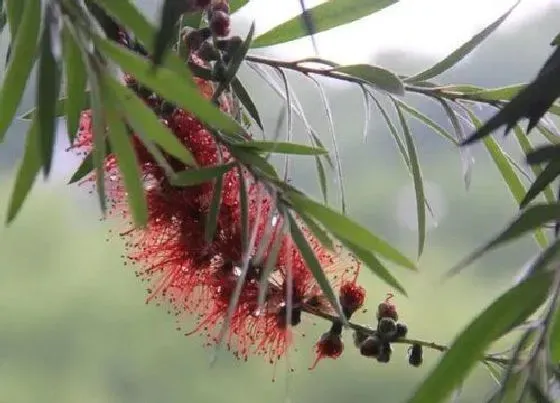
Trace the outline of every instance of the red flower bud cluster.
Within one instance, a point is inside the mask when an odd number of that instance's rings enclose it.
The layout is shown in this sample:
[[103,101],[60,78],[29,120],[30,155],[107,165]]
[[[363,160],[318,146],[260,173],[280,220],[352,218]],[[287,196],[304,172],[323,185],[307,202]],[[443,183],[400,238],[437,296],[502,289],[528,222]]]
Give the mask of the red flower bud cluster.
[[[273,363],[283,356],[292,342],[291,327],[301,323],[302,312],[319,311],[335,315],[290,235],[282,231],[284,224],[282,216],[277,213],[274,199],[246,168],[234,167],[224,175],[215,234],[210,242],[205,241],[205,226],[215,188],[213,181],[194,186],[178,187],[171,184],[164,172],[138,138],[133,135],[133,143],[143,178],[149,213],[148,224],[143,230],[132,226],[120,234],[126,242],[126,259],[132,263],[139,278],[148,283],[148,300],[164,305],[181,321],[186,314],[195,315],[196,325],[191,333],[205,334],[208,344],[216,344],[227,317],[231,299],[239,282],[241,291],[224,339],[229,349],[240,359],[247,359],[250,354],[261,355]],[[162,100],[127,75],[124,82],[161,116],[162,121],[192,153],[199,166],[206,167],[236,161],[226,146],[217,144],[213,135],[190,113],[178,108],[162,110]],[[302,225],[302,231],[328,276],[341,291],[341,303],[348,316],[363,304],[365,291],[354,282],[360,264],[354,259],[341,260],[342,251],[330,252]],[[110,215],[129,219],[125,190],[115,157],[110,153],[105,159],[106,193]],[[90,153],[93,147],[93,129],[91,111],[83,111],[80,127],[73,149],[80,153]],[[242,180],[247,190],[249,229],[255,240],[249,251],[250,260],[244,264],[240,197]],[[325,345],[320,352],[334,358],[343,353],[340,332],[335,336],[326,336],[319,342]],[[280,245],[271,275],[264,279],[263,272],[270,253]],[[200,92],[211,99],[215,87],[212,82],[196,79]],[[168,163],[177,171],[191,169],[169,155],[165,155]],[[229,95],[221,99],[220,108],[231,113],[233,101]],[[95,183],[95,176],[94,172],[84,179],[84,183]],[[264,300],[259,306],[259,297],[265,284]],[[349,283],[342,280],[353,275],[354,281]]]

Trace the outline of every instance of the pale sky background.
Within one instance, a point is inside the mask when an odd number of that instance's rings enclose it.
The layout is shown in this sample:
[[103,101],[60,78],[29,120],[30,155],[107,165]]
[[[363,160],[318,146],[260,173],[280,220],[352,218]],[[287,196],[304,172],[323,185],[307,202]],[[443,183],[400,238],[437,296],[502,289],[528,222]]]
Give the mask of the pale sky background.
[[[401,0],[400,2],[352,24],[323,33],[317,38],[320,56],[346,64],[367,61],[379,51],[399,49],[405,51],[410,50],[435,56],[443,56],[452,51],[502,14],[514,4],[514,0]],[[239,11],[237,17],[249,20],[256,18],[257,34],[264,32],[301,12],[298,0],[251,0],[249,4]],[[523,0],[500,29],[506,29],[520,21],[553,5],[560,5],[560,0]],[[309,39],[303,39],[288,45],[278,45],[274,50],[279,56],[295,59],[311,55],[313,50]],[[310,7],[325,2],[314,0],[306,0],[306,5]]]

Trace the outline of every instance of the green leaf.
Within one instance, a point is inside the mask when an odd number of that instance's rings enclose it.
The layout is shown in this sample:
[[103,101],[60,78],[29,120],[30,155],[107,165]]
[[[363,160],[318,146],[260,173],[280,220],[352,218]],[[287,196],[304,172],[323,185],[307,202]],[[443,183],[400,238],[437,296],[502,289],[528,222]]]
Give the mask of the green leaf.
[[233,155],[242,163],[247,166],[251,166],[252,170],[256,168],[266,175],[272,179],[278,179],[278,175],[275,169],[266,159],[255,153],[245,149],[236,147],[232,147],[230,150]]
[[[484,137],[483,143],[499,171],[515,201],[520,205],[525,197],[526,191],[524,186],[507,157],[505,153],[494,139],[490,137]],[[537,242],[541,247],[546,247],[548,243],[546,236],[541,230],[537,230],[534,235]],[[470,111],[467,112],[474,125],[477,129],[482,126],[482,122]]]
[[407,268],[415,270],[416,268],[415,264],[385,241],[372,234],[368,230],[341,214],[322,204],[316,202],[298,193],[292,192],[288,196],[294,208],[314,218],[339,239],[343,239],[363,249],[374,252],[395,263]]
[[428,80],[441,74],[451,68],[469,54],[504,22],[515,8],[516,8],[520,1],[518,0],[507,12],[502,15],[495,21],[486,27],[481,31],[442,60],[430,68],[406,80],[408,82],[415,82]]
[[134,75],[139,82],[151,88],[167,100],[192,113],[204,123],[216,129],[229,134],[243,133],[243,129],[237,122],[213,105],[201,95],[197,88],[185,78],[162,66],[153,72],[149,62],[131,51],[100,37],[96,37],[95,41],[99,49],[118,64],[126,71]]
[[5,7],[10,31],[10,35],[12,42],[16,37],[18,28],[20,25],[25,7],[28,2],[27,0],[5,0]]
[[426,229],[426,218],[425,205],[426,201],[424,191],[422,175],[416,149],[412,135],[410,132],[406,119],[400,107],[395,102],[395,104],[405,139],[407,149],[407,153],[409,158],[415,191],[417,209],[418,237],[418,256],[421,256],[425,245]]
[[68,183],[68,184],[72,184],[77,182],[93,171],[94,167],[93,162],[93,153],[89,153],[74,173]]
[[193,166],[197,166],[196,161],[190,151],[156,116],[153,111],[130,89],[120,84],[112,79],[108,84],[119,100],[119,105],[124,111],[128,122],[137,133],[141,133],[148,139],[152,141],[159,146],[170,155],[175,157],[186,165]]
[[215,183],[210,208],[207,216],[205,228],[205,239],[208,244],[213,240],[217,227],[218,216],[220,209],[222,193],[223,183],[223,176],[218,176]]
[[118,164],[119,170],[123,177],[127,195],[128,205],[130,209],[135,223],[137,227],[144,227],[148,219],[148,211],[146,198],[139,163],[133,146],[125,125],[121,118],[117,112],[118,108],[116,95],[110,91],[110,86],[104,83],[106,88],[104,103],[106,105],[105,112],[108,128],[108,139]]
[[[530,141],[528,136],[526,136],[517,124],[514,129],[514,132],[519,145],[525,155],[527,156],[534,152],[535,150]],[[555,201],[555,197],[553,192],[549,186],[544,187],[544,195],[547,201],[551,203]],[[539,165],[534,164],[530,166],[536,178],[537,178],[542,174],[543,170]],[[534,181],[529,190],[521,203],[521,206],[524,206],[524,202],[527,197],[527,195],[531,190],[535,183]]]
[[[67,104],[68,98],[64,97],[58,99],[55,103],[55,117],[63,117],[67,108]],[[19,115],[19,119],[32,121],[34,119],[38,108],[34,107],[20,116]],[[80,111],[90,108],[90,101],[89,97],[91,92],[87,91],[82,94],[82,96],[86,97],[83,107]]]
[[173,174],[175,175],[170,179],[170,183],[174,186],[192,186],[202,184],[221,176],[230,170],[233,166],[233,164],[228,164],[224,165],[219,165],[194,169],[190,169]]
[[325,230],[318,224],[314,221],[312,217],[311,217],[303,211],[298,212],[299,217],[305,224],[305,225],[321,243],[325,247],[334,252],[334,244],[331,238]]
[[328,202],[328,189],[326,179],[326,175],[324,167],[320,157],[315,157],[315,160],[316,166],[319,182],[320,187],[323,198],[324,203],[327,204]]
[[93,144],[92,156],[93,164],[95,168],[96,186],[101,210],[104,214],[106,211],[105,184],[105,167],[106,147],[106,121],[101,94],[101,85],[99,77],[91,70],[87,71],[92,84],[92,89],[90,93],[90,100],[92,107]]
[[455,145],[458,145],[458,141],[454,137],[443,128],[434,121],[424,114],[418,110],[404,102],[396,98],[393,98],[393,101],[397,103],[400,108],[409,114],[416,119],[425,124],[425,125],[444,138],[450,141]]
[[33,120],[28,130],[23,159],[18,170],[9,203],[6,221],[7,224],[11,223],[15,218],[19,212],[30,191],[41,168],[41,155],[38,146],[38,140],[39,134],[37,121]]
[[343,321],[346,322],[346,318],[341,307],[338,299],[319,262],[313,250],[310,246],[305,237],[298,224],[292,215],[288,213],[287,216],[289,227],[293,242],[294,242],[301,254],[307,266],[312,273],[323,293],[327,298],[332,306]]
[[328,154],[328,151],[322,148],[318,148],[305,145],[288,142],[260,141],[255,140],[247,142],[235,144],[235,147],[242,148],[253,149],[262,152],[276,153],[298,155],[321,155]]
[[554,320],[550,332],[550,352],[551,358],[555,364],[560,363],[560,308],[557,308],[554,315]]
[[248,3],[248,0],[230,0],[229,3],[230,10],[230,14],[232,14],[244,6]]
[[[524,208],[526,206],[532,201],[543,191],[547,190],[551,193],[549,186],[560,174],[560,160],[552,160],[538,175],[532,183],[529,189],[524,197],[520,203],[520,208]],[[546,200],[550,202],[554,202],[554,196],[552,193],[552,200]],[[532,167],[537,167],[536,165],[532,165]]]
[[[376,12],[396,3],[398,0],[330,0],[307,11],[315,23],[315,33],[319,33],[338,26],[353,22],[358,19]],[[301,38],[307,35],[307,31],[302,23],[302,16],[299,15],[259,36],[253,43],[253,47],[263,47],[286,42]]]
[[37,1],[27,1],[15,39],[13,41],[13,51],[4,76],[2,87],[0,90],[0,142],[2,141],[8,128],[12,122],[14,116],[21,99],[29,76],[35,60],[35,55],[41,22],[41,2]]
[[249,114],[261,129],[264,130],[264,128],[257,108],[253,102],[249,94],[241,82],[238,78],[234,78],[231,83],[232,89],[234,93],[239,99],[241,103],[245,108]]
[[189,7],[188,3],[183,0],[165,0],[161,9],[161,16],[158,31],[156,35],[153,56],[153,60],[154,66],[158,66],[161,64],[164,54],[168,48],[176,33],[175,29],[176,23],[180,20],[181,16]]
[[[117,1],[111,0],[94,0],[100,6],[111,16],[117,21],[130,30],[143,44],[149,54],[154,54],[156,34],[156,30],[152,25],[140,11],[138,7],[130,2],[130,0],[121,0]],[[163,58],[163,65],[185,79],[191,78],[191,73],[184,63],[175,52],[166,52]]]
[[353,65],[350,65],[332,68],[332,71],[343,73],[360,79],[372,85],[378,89],[401,96],[405,94],[404,84],[396,74],[384,68],[366,64],[357,64]]
[[552,275],[547,272],[532,277],[512,288],[496,300],[470,323],[455,340],[434,369],[410,398],[407,403],[436,403],[443,402],[458,385],[463,381],[491,343],[503,336],[508,330],[516,326],[530,316],[546,300],[551,283]]
[[485,253],[502,245],[518,238],[541,227],[548,222],[553,221],[560,220],[560,203],[548,203],[546,204],[535,204],[529,206],[523,211],[499,234],[486,244],[475,251],[449,271],[448,275],[450,276],[455,274],[463,268],[471,263]]
[[341,242],[359,258],[372,272],[375,275],[382,280],[388,285],[398,291],[403,295],[407,296],[406,290],[400,283],[380,261],[372,252],[356,245],[344,239],[340,238]]
[[[81,112],[89,107],[89,97],[86,89],[87,83],[87,74],[81,51],[67,24],[63,30],[63,50],[66,78],[66,93],[68,102],[63,101],[68,135],[71,144],[78,131]],[[59,104],[62,100],[57,101],[57,117],[59,112]]]
[[60,89],[60,71],[58,63],[52,52],[52,47],[56,45],[52,43],[53,39],[58,40],[58,38],[52,38],[51,33],[54,16],[52,11],[52,7],[48,6],[43,28],[41,42],[41,55],[37,72],[37,91],[36,102],[38,130],[40,134],[38,138],[40,146],[43,164],[43,172],[46,178],[49,176],[52,163],[52,155],[54,151],[56,136],[56,103]]

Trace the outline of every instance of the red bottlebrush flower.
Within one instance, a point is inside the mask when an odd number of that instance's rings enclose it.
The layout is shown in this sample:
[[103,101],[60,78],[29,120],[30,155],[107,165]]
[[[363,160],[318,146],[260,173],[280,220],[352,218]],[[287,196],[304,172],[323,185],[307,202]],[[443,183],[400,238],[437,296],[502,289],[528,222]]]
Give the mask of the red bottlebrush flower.
[[344,349],[344,345],[339,334],[334,333],[329,331],[323,334],[318,342],[316,343],[315,348],[316,357],[312,365],[309,369],[312,370],[317,366],[318,362],[325,358],[329,358],[336,359],[340,357]]
[[346,315],[350,316],[360,308],[363,304],[365,300],[366,294],[366,290],[354,281],[350,282],[346,282],[341,286],[339,299],[342,307]]

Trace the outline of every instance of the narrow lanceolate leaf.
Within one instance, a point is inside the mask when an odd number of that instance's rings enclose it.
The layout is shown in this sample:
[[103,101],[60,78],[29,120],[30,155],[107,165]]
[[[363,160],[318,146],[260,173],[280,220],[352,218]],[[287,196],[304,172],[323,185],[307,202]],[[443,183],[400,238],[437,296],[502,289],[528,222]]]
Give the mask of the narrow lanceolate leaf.
[[37,44],[39,33],[41,14],[41,1],[27,1],[16,36],[13,41],[13,51],[4,75],[2,86],[0,90],[0,142],[2,141],[6,132],[12,121],[23,94],[27,81],[34,63]]
[[230,14],[232,14],[244,6],[248,3],[248,0],[230,0],[229,3],[230,10]]
[[[95,0],[96,4],[103,8],[110,16],[127,28],[136,36],[150,54],[154,53],[156,34],[156,30],[140,11],[138,7],[129,0],[121,0],[117,1],[111,0]],[[181,60],[175,52],[166,52],[162,61],[163,65],[186,79],[191,76],[190,70],[186,67],[185,63]]]
[[[309,10],[314,22],[315,33],[319,33],[335,27],[349,23],[363,17],[374,13],[396,3],[399,0],[331,0]],[[307,35],[306,29],[301,22],[301,15],[299,15],[259,36],[253,43],[253,47],[263,47],[286,42],[301,38]]]
[[299,211],[299,218],[304,222],[306,226],[321,243],[324,246],[333,252],[335,250],[333,241],[326,231],[317,223],[316,223],[314,219],[305,213],[305,211]]
[[149,87],[166,99],[192,113],[203,122],[211,127],[229,134],[238,134],[243,132],[242,127],[234,120],[221,111],[202,96],[197,88],[189,81],[189,77],[183,77],[163,66],[153,72],[149,62],[131,51],[97,36],[95,40],[100,51],[120,65],[122,69],[134,75],[139,82]]
[[500,26],[504,22],[519,3],[518,0],[507,12],[502,15],[495,21],[486,27],[472,38],[450,54],[445,58],[430,68],[414,76],[407,79],[406,81],[411,82],[425,81],[437,76],[451,68],[469,54]]
[[228,164],[224,165],[217,165],[215,166],[189,169],[181,172],[175,173],[171,179],[170,177],[170,183],[176,186],[192,186],[202,184],[210,181],[224,174],[232,168],[234,164]]
[[186,12],[189,6],[187,1],[181,0],[165,0],[161,9],[161,16],[158,31],[156,36],[153,57],[153,62],[155,66],[159,66],[167,49],[168,49],[171,42],[176,35],[175,27],[181,16],[185,12]]
[[101,90],[101,84],[98,77],[90,70],[88,72],[92,85],[92,89],[90,93],[90,100],[92,107],[93,144],[92,157],[93,164],[95,168],[96,182],[97,192],[101,210],[104,215],[106,211],[105,184],[105,163],[106,151],[106,118],[104,112]]
[[451,393],[467,376],[490,344],[501,337],[511,329],[521,323],[540,307],[542,303],[546,300],[551,283],[552,274],[548,272],[533,276],[511,289],[496,300],[467,326],[455,340],[435,368],[419,387],[407,403],[436,403],[443,402]]
[[12,192],[9,203],[6,221],[7,224],[11,223],[19,212],[32,187],[37,176],[41,168],[41,157],[40,150],[38,146],[38,138],[39,134],[37,121],[35,119],[30,126],[27,134],[24,155],[17,173],[14,186]]
[[[67,108],[68,100],[67,96],[56,100],[55,105],[55,117],[63,117]],[[35,117],[37,112],[37,108],[35,107],[30,110],[24,113],[20,116],[18,118],[23,120],[27,120],[32,121]],[[90,101],[89,97],[90,95],[89,91],[85,91],[83,94],[84,97],[86,97],[85,101],[83,105],[83,109],[79,110],[81,111],[90,107]]]
[[418,256],[421,256],[424,248],[426,233],[426,216],[425,205],[426,201],[424,191],[422,175],[416,149],[412,135],[410,132],[406,119],[400,107],[395,103],[405,140],[410,163],[414,186],[415,190],[417,210],[418,246]]
[[402,110],[406,112],[412,117],[418,120],[423,123],[428,127],[441,136],[447,140],[451,141],[454,145],[458,145],[459,142],[449,133],[445,129],[439,125],[434,121],[415,108],[404,102],[396,98],[392,98]]
[[214,186],[213,195],[211,202],[209,211],[206,219],[205,228],[205,239],[207,243],[210,243],[213,239],[216,232],[218,216],[222,198],[223,178],[222,174],[216,178]]
[[235,77],[231,83],[232,89],[234,93],[239,99],[241,103],[245,108],[249,114],[261,129],[264,130],[258,110],[256,106],[252,100],[249,94],[239,79]]
[[[505,153],[494,139],[490,137],[483,138],[483,143],[499,171],[515,201],[520,205],[525,197],[526,191],[524,186]],[[546,247],[548,243],[546,236],[539,228],[535,233],[535,238],[538,244],[542,247]],[[469,116],[475,127],[477,128],[481,127],[482,123],[472,112],[468,111]]]
[[340,239],[342,244],[364,263],[372,272],[376,276],[385,282],[389,286],[406,296],[407,294],[405,288],[400,283],[371,251],[360,247],[344,239]]
[[560,219],[560,203],[556,203],[538,204],[530,205],[523,211],[499,234],[483,246],[479,248],[449,271],[448,276],[456,274],[463,268],[487,252],[513,240],[517,239],[526,234],[540,228],[545,224],[552,221],[556,221]]
[[[528,137],[523,132],[519,125],[515,125],[514,132],[518,143],[524,154],[527,156],[534,152],[534,148],[531,143]],[[555,197],[553,192],[549,186],[545,186],[544,189],[539,190],[539,192],[542,190],[547,201],[550,202],[555,202]],[[537,178],[544,172],[541,166],[534,164],[530,166],[536,178]],[[527,204],[526,200],[531,189],[534,185],[534,181],[520,205],[522,207]],[[558,174],[560,176],[560,166]]]
[[83,160],[80,165],[69,180],[68,184],[72,184],[79,181],[93,171],[94,167],[93,162],[93,154],[89,153]]
[[60,88],[60,68],[56,59],[53,53],[53,39],[58,40],[51,36],[51,24],[55,24],[51,20],[56,18],[52,13],[51,7],[47,7],[47,17],[44,22],[41,43],[41,55],[38,68],[36,108],[38,128],[40,134],[38,139],[40,146],[43,165],[43,172],[45,177],[49,177],[56,137],[56,105]]
[[554,363],[560,362],[560,308],[557,309],[554,315],[554,321],[551,328],[550,333],[550,347],[549,345],[551,357]]
[[260,152],[264,152],[297,155],[323,155],[328,154],[328,151],[322,148],[313,147],[301,144],[297,144],[288,142],[260,141],[255,140],[250,142],[235,144],[235,147],[252,149],[257,150]]
[[291,236],[293,241],[299,250],[307,266],[312,273],[323,293],[327,298],[332,306],[343,321],[346,322],[346,318],[340,305],[339,301],[318,260],[313,250],[310,246],[292,214],[288,213],[287,216]]
[[332,71],[340,72],[360,79],[378,89],[397,95],[404,95],[405,92],[403,83],[399,77],[395,73],[383,68],[366,64],[357,64],[355,65],[350,65],[333,68]]
[[189,166],[198,166],[192,154],[166,126],[159,120],[151,109],[130,89],[122,85],[111,79],[108,84],[119,100],[119,106],[123,108],[128,122],[136,132],[141,133],[167,153]]
[[28,2],[27,0],[4,0],[5,7],[7,16],[7,21],[9,26],[11,41],[13,41],[17,34],[18,27],[19,27],[22,19],[23,13],[25,7]]
[[[547,190],[551,193],[549,186],[560,174],[560,160],[551,160],[546,166],[538,175],[532,183],[526,194],[520,203],[520,208],[524,208],[526,206],[538,196],[542,192]],[[547,196],[547,201],[554,202],[554,196],[552,193],[552,201]],[[532,164],[532,167],[539,167],[537,166]]]
[[[65,26],[63,32],[63,50],[65,66],[66,88],[66,94],[68,102],[64,102],[64,109],[66,116],[66,121],[68,136],[71,144],[78,130],[81,111],[88,107],[88,95],[86,91],[87,79],[87,74],[81,51],[68,26]],[[58,103],[57,105],[57,113],[58,111]]]
[[136,226],[139,227],[144,227],[147,221],[148,215],[147,203],[138,162],[130,137],[123,122],[117,112],[116,97],[110,93],[103,99],[107,107],[105,110],[108,128],[108,136],[112,151],[116,157],[120,173],[122,174],[126,190],[128,205],[130,209]]
[[316,202],[298,193],[293,192],[289,194],[290,201],[297,210],[305,213],[314,218],[339,239],[343,239],[365,250],[372,251],[388,260],[407,268],[412,269],[416,269],[415,264],[385,241],[374,235],[357,223],[351,220],[347,217],[333,210],[327,206]]

